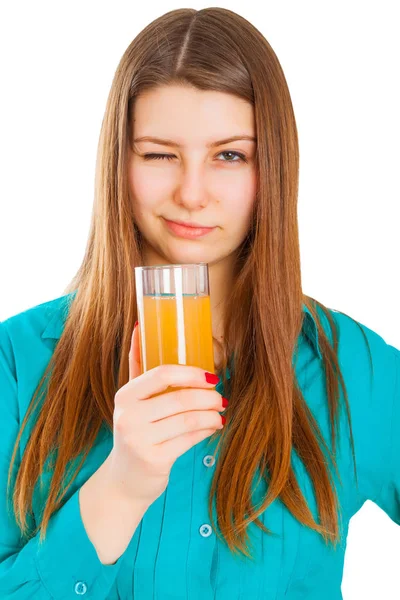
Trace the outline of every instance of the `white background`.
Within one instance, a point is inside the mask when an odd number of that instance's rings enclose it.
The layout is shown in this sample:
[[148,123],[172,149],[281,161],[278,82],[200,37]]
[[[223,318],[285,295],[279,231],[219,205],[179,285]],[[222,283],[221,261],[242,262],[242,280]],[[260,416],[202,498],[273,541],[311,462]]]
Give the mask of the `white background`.
[[[246,17],[263,33],[277,54],[287,78],[296,115],[300,141],[300,181],[299,212],[303,291],[330,307],[345,312],[381,334],[388,342],[400,349],[399,124],[399,66],[398,1],[294,2],[292,1],[218,3]],[[0,122],[1,195],[0,224],[0,320],[60,295],[80,264],[86,243],[93,199],[95,154],[107,97],[116,66],[129,43],[150,21],[170,10],[188,5],[165,2],[161,5],[121,1],[37,1],[2,2],[0,10],[1,101]],[[375,505],[369,501],[351,521],[342,588],[344,600],[398,600],[400,596],[400,529]],[[208,6],[192,1],[189,6],[199,9]]]

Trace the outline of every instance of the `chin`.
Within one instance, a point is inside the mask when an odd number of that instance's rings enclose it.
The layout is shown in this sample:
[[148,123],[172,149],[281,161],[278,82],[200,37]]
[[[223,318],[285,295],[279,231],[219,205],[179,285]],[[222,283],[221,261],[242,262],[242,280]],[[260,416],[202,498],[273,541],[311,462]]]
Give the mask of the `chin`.
[[168,264],[178,264],[201,263],[201,262],[206,263],[214,262],[218,259],[209,249],[201,248],[199,243],[194,242],[198,247],[189,247],[193,243],[186,240],[183,240],[179,247],[169,248],[162,254],[171,262]]

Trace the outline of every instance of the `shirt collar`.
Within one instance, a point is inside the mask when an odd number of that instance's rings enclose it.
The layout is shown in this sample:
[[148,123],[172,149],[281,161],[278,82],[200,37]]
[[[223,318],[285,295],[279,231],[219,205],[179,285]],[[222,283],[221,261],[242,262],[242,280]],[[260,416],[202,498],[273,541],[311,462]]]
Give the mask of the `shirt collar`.
[[[65,324],[69,309],[71,303],[76,294],[76,291],[62,297],[63,301],[61,305],[61,311],[56,309],[51,316],[51,307],[48,308],[48,313],[50,318],[46,327],[41,336],[42,339],[53,339],[57,340],[61,337]],[[304,303],[302,307],[304,314],[302,332],[312,344],[314,350],[319,358],[322,359],[322,354],[320,349],[317,324],[313,316],[307,306]],[[229,368],[226,376],[230,377]]]
[[49,319],[47,324],[41,336],[42,339],[52,339],[56,340],[60,338],[64,328],[70,305],[77,292],[75,291],[55,300],[49,304],[46,313]]

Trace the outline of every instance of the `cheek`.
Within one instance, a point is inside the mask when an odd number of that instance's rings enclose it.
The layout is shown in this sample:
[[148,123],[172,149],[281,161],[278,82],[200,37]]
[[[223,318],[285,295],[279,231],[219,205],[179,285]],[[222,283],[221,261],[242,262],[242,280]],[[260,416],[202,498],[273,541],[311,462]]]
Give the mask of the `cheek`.
[[149,170],[138,165],[136,167],[133,163],[128,170],[128,179],[129,195],[133,203],[134,200],[134,208],[139,211],[143,209],[151,208],[157,205],[159,199],[165,197],[165,182],[163,183],[160,177],[150,172]]
[[230,216],[230,220],[233,222],[237,221],[237,226],[241,228],[243,224],[246,226],[252,214],[257,188],[257,180],[255,175],[253,173],[247,177],[241,178],[237,178],[233,185],[225,186],[221,196],[224,200],[224,208],[226,207],[227,212]]

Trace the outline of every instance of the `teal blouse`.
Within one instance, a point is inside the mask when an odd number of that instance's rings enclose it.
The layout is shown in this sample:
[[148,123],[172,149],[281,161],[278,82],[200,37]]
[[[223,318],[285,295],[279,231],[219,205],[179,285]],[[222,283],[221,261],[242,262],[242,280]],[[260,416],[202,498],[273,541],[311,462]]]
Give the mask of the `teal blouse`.
[[[341,411],[337,459],[343,486],[337,485],[341,509],[341,544],[335,550],[324,542],[320,535],[299,523],[277,498],[259,518],[275,535],[264,534],[253,522],[248,528],[255,560],[233,555],[212,529],[208,513],[208,493],[215,466],[214,447],[205,439],[178,458],[172,469],[168,488],[147,510],[125,552],[114,565],[102,565],[85,530],[79,510],[79,489],[105,459],[112,448],[112,434],[105,429],[98,439],[68,493],[66,503],[51,517],[46,542],[39,548],[38,535],[27,542],[22,541],[12,513],[7,511],[5,490],[12,449],[32,395],[62,333],[71,298],[69,294],[29,309],[0,322],[0,598],[18,600],[73,600],[80,596],[86,599],[133,600],[280,600],[339,600],[349,520],[368,498],[380,506],[396,524],[400,524],[400,351],[387,343],[375,332],[334,309],[330,311],[339,328],[339,359],[349,396],[359,480],[358,490],[355,483],[346,410]],[[330,444],[329,424],[323,368],[316,324],[308,309],[303,305],[304,319],[293,359],[299,384],[326,440]],[[310,478],[293,449],[292,462],[297,478],[314,516],[318,521],[317,506]],[[41,491],[37,484],[33,498],[33,520],[38,521],[45,501],[46,487]],[[259,502],[266,490],[260,485],[254,492],[253,502]],[[373,372],[363,331],[371,345]],[[30,430],[26,430],[21,441],[24,450]],[[323,325],[330,338],[329,326],[324,316]],[[216,390],[224,393],[220,383]]]

